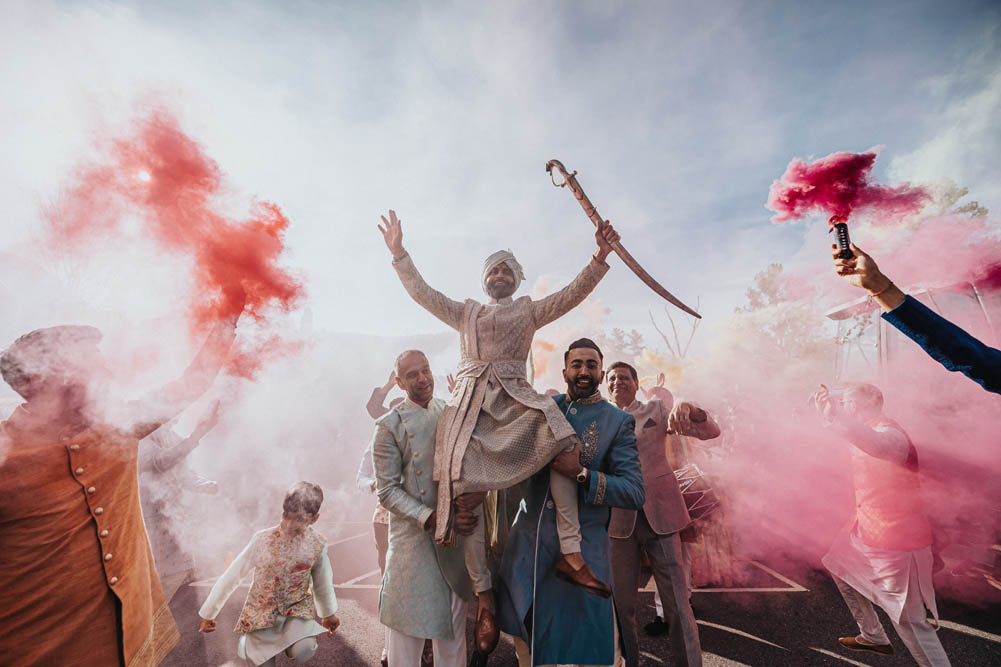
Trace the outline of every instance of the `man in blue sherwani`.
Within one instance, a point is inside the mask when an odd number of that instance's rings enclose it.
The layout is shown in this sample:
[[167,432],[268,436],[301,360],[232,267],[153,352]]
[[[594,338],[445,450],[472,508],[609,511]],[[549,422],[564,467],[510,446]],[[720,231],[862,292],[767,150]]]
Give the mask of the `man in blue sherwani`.
[[554,664],[613,665],[620,659],[620,645],[612,599],[598,597],[560,579],[554,569],[560,555],[554,506],[549,493],[549,474],[563,474],[577,479],[583,556],[600,580],[611,581],[610,544],[607,530],[610,508],[641,509],[645,500],[632,416],[608,403],[597,390],[604,377],[602,353],[594,341],[584,338],[572,343],[565,354],[564,376],[568,387],[567,393],[553,397],[581,440],[580,452],[561,453],[550,466],[528,480],[524,500],[507,541],[497,583],[497,600],[501,629],[514,636],[521,666]]

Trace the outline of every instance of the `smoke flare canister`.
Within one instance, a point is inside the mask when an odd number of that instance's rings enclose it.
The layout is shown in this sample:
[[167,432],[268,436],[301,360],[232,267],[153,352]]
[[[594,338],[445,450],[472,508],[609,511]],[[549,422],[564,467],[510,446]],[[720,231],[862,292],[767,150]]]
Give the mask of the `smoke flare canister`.
[[835,215],[829,219],[830,231],[835,234],[837,246],[839,250],[837,257],[841,259],[848,259],[854,257],[853,253],[850,249],[850,239],[847,224],[846,225],[847,217]]

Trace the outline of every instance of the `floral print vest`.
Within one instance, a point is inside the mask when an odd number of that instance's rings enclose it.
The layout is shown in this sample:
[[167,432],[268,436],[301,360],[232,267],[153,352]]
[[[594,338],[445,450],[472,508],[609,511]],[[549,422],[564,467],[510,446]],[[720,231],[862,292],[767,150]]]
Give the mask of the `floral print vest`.
[[247,633],[276,625],[279,616],[312,619],[314,615],[314,607],[311,589],[311,568],[320,556],[325,545],[323,537],[310,527],[299,537],[290,539],[282,534],[277,526],[258,533],[253,549],[254,575],[250,589],[235,629],[239,633]]

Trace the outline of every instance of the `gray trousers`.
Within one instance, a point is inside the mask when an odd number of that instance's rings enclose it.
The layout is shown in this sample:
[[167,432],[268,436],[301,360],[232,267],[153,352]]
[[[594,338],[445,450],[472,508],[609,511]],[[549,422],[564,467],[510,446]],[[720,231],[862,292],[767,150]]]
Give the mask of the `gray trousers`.
[[670,624],[669,638],[675,665],[685,665],[689,667],[701,667],[702,659],[696,622],[688,599],[689,595],[683,561],[682,547],[678,533],[659,535],[653,532],[642,510],[637,512],[635,528],[630,538],[611,538],[611,559],[616,606],[626,652],[627,667],[638,667],[639,663],[636,612],[639,573],[641,565],[641,551],[645,551],[650,560],[657,589],[660,594],[664,608],[664,617]]

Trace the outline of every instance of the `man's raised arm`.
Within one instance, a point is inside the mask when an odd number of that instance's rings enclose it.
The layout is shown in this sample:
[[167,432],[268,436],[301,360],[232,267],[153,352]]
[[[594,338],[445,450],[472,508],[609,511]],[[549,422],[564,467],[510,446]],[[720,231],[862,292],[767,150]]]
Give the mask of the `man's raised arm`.
[[619,235],[608,222],[596,231],[595,236],[598,248],[589,262],[573,281],[561,290],[532,303],[532,312],[536,328],[540,328],[564,315],[582,302],[594,289],[610,268],[605,261],[612,248],[611,244],[619,239]]
[[189,406],[207,391],[218,374],[226,360],[235,337],[235,331],[238,316],[217,322],[199,352],[180,378],[151,393],[144,398],[129,404],[129,416],[133,434],[139,439],[144,438]]
[[451,299],[429,286],[418,271],[407,251],[403,248],[401,224],[394,211],[389,210],[389,219],[382,215],[383,225],[377,225],[393,258],[393,265],[404,287],[413,300],[447,325],[458,330],[461,324],[461,318],[464,307],[462,303]]

